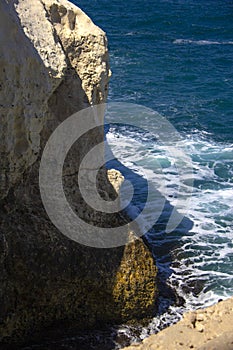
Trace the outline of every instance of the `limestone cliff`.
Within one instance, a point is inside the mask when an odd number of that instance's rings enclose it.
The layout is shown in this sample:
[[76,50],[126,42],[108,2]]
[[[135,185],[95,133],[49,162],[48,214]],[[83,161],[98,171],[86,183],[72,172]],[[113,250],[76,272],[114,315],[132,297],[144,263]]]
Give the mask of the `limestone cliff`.
[[126,350],[165,350],[169,349],[176,350],[185,350],[189,349],[204,350],[233,350],[233,326],[232,322],[233,316],[233,298],[229,298],[228,300],[222,301],[215,305],[207,308],[187,313],[184,315],[183,319],[176,324],[169,327],[155,335],[153,335],[144,340],[142,344],[136,344],[123,349]]
[[[0,343],[18,343],[41,335],[42,330],[46,328],[46,335],[54,326],[57,331],[73,326],[77,328],[90,327],[107,322],[119,322],[143,318],[152,314],[156,297],[155,279],[156,269],[151,255],[140,238],[123,247],[108,249],[99,249],[83,246],[65,237],[53,226],[44,209],[41,200],[38,183],[38,172],[41,155],[45,144],[52,131],[71,114],[91,105],[106,101],[110,71],[108,61],[107,40],[104,32],[93,24],[89,18],[78,8],[64,0],[1,0],[0,5],[0,167],[0,324]],[[119,215],[101,216],[94,211],[90,213],[76,187],[76,173],[80,160],[88,150],[103,139],[103,129],[99,128],[94,130],[73,148],[67,159],[64,169],[64,182],[69,200],[76,206],[79,214],[92,219],[97,224],[116,225],[125,220]],[[99,187],[107,198],[114,198],[116,194],[104,168],[99,173]],[[111,181],[119,183],[113,171],[110,175]]]
[[109,76],[109,68],[106,36],[80,9],[65,1],[9,1],[3,0],[1,4],[1,68],[0,72],[1,88],[0,102],[1,112],[1,127],[0,132],[1,152],[5,155],[0,158],[1,178],[1,197],[6,195],[10,187],[18,181],[24,171],[38,159],[43,141],[40,134],[46,133],[45,139],[57,125],[69,115],[91,104],[104,102],[107,95],[107,87]]

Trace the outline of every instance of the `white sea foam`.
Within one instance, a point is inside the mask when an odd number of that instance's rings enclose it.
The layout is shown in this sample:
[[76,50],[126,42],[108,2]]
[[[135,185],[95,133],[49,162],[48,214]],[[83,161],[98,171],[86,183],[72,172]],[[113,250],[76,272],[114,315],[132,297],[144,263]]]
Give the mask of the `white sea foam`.
[[233,41],[225,41],[219,42],[221,41],[204,40],[200,40],[182,39],[175,39],[173,42],[173,44],[187,44],[204,45],[233,45]]
[[[181,141],[179,146],[183,148],[191,157],[193,161],[194,187],[190,205],[186,213],[186,217],[192,224],[192,228],[186,230],[185,225],[170,233],[166,233],[159,225],[155,224],[155,230],[148,236],[154,246],[157,264],[162,274],[167,276],[167,281],[185,301],[184,306],[169,306],[166,312],[153,320],[150,326],[142,331],[142,337],[160,329],[167,324],[178,320],[184,311],[212,304],[233,294],[233,278],[232,274],[233,258],[233,210],[232,205],[233,191],[232,187],[233,179],[233,145],[214,142],[208,134],[201,133],[196,130]],[[118,160],[152,182],[157,189],[162,192],[171,205],[176,205],[176,195],[179,185],[178,175],[171,155],[166,152],[163,147],[153,141],[143,139],[142,135],[128,132],[124,134],[119,130],[111,129],[107,137]],[[164,217],[169,214],[169,205],[164,212]],[[170,263],[165,259],[171,254]],[[161,300],[161,305],[166,304],[166,300]],[[186,190],[184,185],[183,190],[184,199]],[[157,226],[161,231],[155,231]],[[184,175],[188,178],[188,174]]]

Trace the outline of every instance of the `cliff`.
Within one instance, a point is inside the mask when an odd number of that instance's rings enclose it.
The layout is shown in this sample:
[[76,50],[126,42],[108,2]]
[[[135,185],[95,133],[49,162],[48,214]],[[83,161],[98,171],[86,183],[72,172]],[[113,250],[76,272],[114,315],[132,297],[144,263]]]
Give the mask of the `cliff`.
[[0,73],[1,85],[1,128],[0,133],[2,157],[0,161],[1,173],[1,197],[6,195],[10,187],[20,180],[25,170],[38,160],[41,148],[48,137],[58,124],[68,116],[92,104],[97,104],[106,100],[109,75],[109,68],[106,36],[82,11],[66,1],[9,1],[4,0],[1,4],[1,69]]
[[230,298],[215,305],[204,309],[200,309],[196,311],[189,312],[184,315],[183,319],[176,324],[167,328],[155,335],[153,335],[144,340],[142,344],[136,344],[123,349],[126,350],[165,350],[169,349],[176,350],[185,350],[189,349],[206,350],[233,350],[233,326],[232,322],[233,312],[233,298]]
[[[105,323],[123,322],[147,317],[153,313],[157,293],[155,285],[156,270],[151,254],[140,239],[135,239],[123,247],[107,249],[100,249],[84,246],[66,237],[52,223],[45,212],[41,199],[39,188],[39,169],[42,152],[49,137],[59,124],[72,114],[86,107],[106,101],[110,73],[109,67],[106,35],[81,10],[65,0],[0,0],[0,153],[0,199],[0,343],[17,344],[41,336],[44,330],[47,336],[52,329],[64,332],[67,327],[81,328],[99,326]],[[121,225],[125,220],[120,214],[102,215],[86,206],[77,186],[77,172],[82,158],[89,150],[104,139],[103,128],[95,128],[73,147],[65,162],[63,181],[67,197],[73,207],[83,219],[90,220],[97,225],[113,226]],[[114,199],[116,195],[115,189],[119,187],[119,174],[113,171],[108,174],[103,167],[98,175],[99,190],[106,199]],[[128,227],[126,235],[132,235]],[[98,117],[103,119],[102,111]]]

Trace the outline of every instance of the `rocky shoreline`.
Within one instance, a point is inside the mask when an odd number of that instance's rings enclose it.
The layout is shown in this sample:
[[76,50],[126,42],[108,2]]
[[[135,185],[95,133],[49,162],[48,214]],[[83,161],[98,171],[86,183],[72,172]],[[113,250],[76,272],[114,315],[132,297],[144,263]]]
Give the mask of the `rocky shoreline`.
[[[110,74],[106,34],[99,28],[76,6],[65,0],[1,0],[0,5],[0,58],[0,100],[1,123],[0,134],[0,166],[1,170],[0,185],[0,348],[19,348],[21,344],[45,337],[55,329],[58,335],[63,333],[68,329],[89,329],[108,323],[117,323],[139,320],[153,315],[157,297],[156,276],[157,270],[151,253],[141,239],[130,240],[132,232],[129,226],[125,230],[130,242],[124,246],[108,249],[103,248],[99,249],[79,244],[62,235],[52,223],[46,213],[41,200],[39,186],[39,174],[40,159],[45,145],[50,135],[62,121],[74,113],[83,109],[106,101]],[[63,181],[67,198],[74,211],[84,220],[106,227],[116,227],[125,223],[125,218],[118,214],[102,215],[85,204],[78,187],[77,172],[80,163],[87,152],[93,147],[104,140],[104,128],[95,128],[77,142],[69,153],[64,166]],[[109,174],[103,167],[98,173],[98,190],[106,200],[116,199],[119,176],[113,172]],[[103,119],[103,113],[100,113],[99,118]],[[90,196],[93,190],[90,184]]]
[[[105,102],[107,98],[110,73],[106,34],[99,28],[78,8],[66,0],[1,0],[0,5],[0,124],[0,176],[0,349],[17,349],[27,343],[62,336],[66,331],[73,332],[84,329],[93,329],[102,325],[128,322],[135,323],[154,315],[158,295],[157,270],[151,252],[140,238],[131,240],[133,233],[129,225],[126,232],[129,242],[125,247],[102,249],[84,246],[67,238],[52,224],[45,211],[41,200],[39,186],[39,174],[40,159],[47,140],[56,127],[70,115],[85,108]],[[203,350],[233,350],[232,327],[233,298],[208,308],[187,313],[180,322],[146,339],[141,344],[134,344],[124,349],[135,350],[153,349],[168,350],[196,349]],[[104,140],[103,128],[95,129],[74,146],[67,158],[64,169],[64,184],[66,195],[74,210],[85,220],[89,220],[96,225],[116,226],[126,222],[126,218],[119,215],[102,216],[96,211],[91,211],[81,197],[77,184],[77,170],[84,155],[93,147]],[[108,172],[104,167],[98,174],[98,190],[106,200],[116,199],[122,176],[114,170]]]
[[233,350],[233,297],[226,300],[221,301],[210,307],[186,313],[183,317],[181,321],[161,331],[157,334],[151,336],[145,339],[141,344],[137,343],[123,349],[124,350],[169,350],[167,349],[176,350],[185,350],[189,349],[204,350]]

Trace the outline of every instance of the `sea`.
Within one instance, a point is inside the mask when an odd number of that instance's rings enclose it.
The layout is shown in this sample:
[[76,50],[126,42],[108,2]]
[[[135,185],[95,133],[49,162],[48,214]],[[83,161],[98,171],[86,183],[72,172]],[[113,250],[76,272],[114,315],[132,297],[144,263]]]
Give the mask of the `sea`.
[[[127,115],[127,106],[124,110],[125,122],[114,117],[106,129],[106,138],[115,157],[107,166],[118,167],[126,177],[133,181],[136,191],[130,210],[140,211],[145,203],[145,191],[148,181],[159,191],[161,178],[163,182],[163,195],[167,204],[158,219],[145,235],[150,245],[156,261],[161,292],[158,305],[157,313],[147,326],[118,325],[113,327],[80,334],[54,342],[54,348],[108,350],[119,349],[134,342],[139,342],[148,336],[179,320],[184,312],[210,305],[233,295],[233,93],[233,0],[110,0],[71,0],[90,16],[93,21],[107,33],[112,75],[110,82],[108,102],[126,106],[131,103],[129,109],[130,119]],[[165,120],[172,126],[179,136],[179,148],[188,158],[191,163],[192,182],[186,182],[186,190],[189,194],[189,202],[181,202],[181,208],[177,207],[180,175],[175,157],[153,131],[160,120]],[[166,225],[173,207],[183,215],[179,224],[171,229],[166,229]],[[141,126],[130,125],[132,110],[135,115],[135,120],[140,120]],[[44,345],[43,349],[54,349],[51,344]]]

